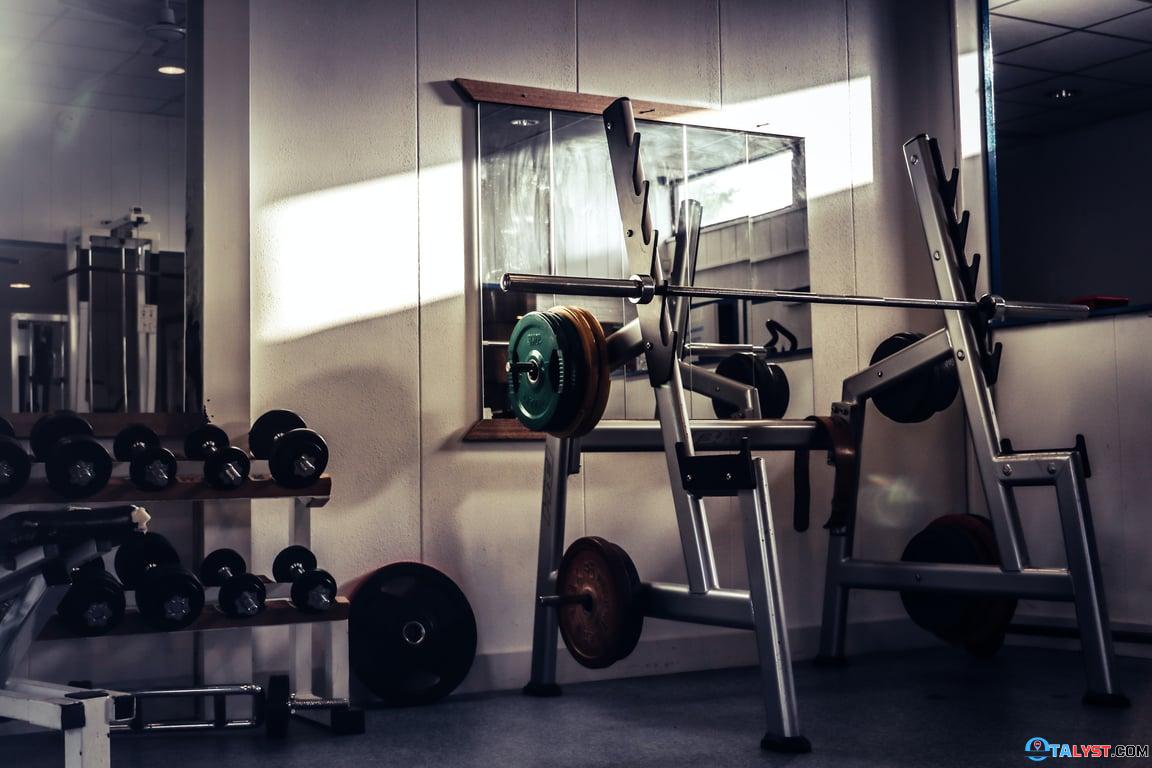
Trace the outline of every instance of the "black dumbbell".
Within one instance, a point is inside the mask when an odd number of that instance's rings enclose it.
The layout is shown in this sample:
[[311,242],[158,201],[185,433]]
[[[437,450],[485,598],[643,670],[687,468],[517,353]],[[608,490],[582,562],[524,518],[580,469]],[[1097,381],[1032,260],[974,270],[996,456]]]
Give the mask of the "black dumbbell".
[[190,433],[184,441],[184,451],[187,458],[204,460],[203,476],[205,483],[219,490],[236,490],[249,480],[250,458],[243,450],[231,445],[227,434],[216,425],[207,424]]
[[176,481],[177,471],[177,460],[172,451],[162,447],[160,438],[153,430],[143,424],[134,424],[126,427],[117,434],[113,443],[113,454],[117,460],[130,462],[129,477],[136,487],[145,490],[158,491],[167,488]]
[[291,488],[302,488],[313,484],[322,474],[328,463],[329,451],[326,442],[320,434],[308,428],[302,418],[289,410],[271,410],[259,417],[253,425],[249,433],[249,448],[255,458],[268,460],[270,473],[279,485]]
[[72,634],[80,636],[99,636],[107,633],[120,623],[124,616],[126,604],[124,587],[116,577],[106,571],[103,559],[98,557],[83,564],[72,571],[72,584],[56,608],[58,616]]
[[218,606],[225,615],[234,618],[244,618],[257,615],[264,610],[266,599],[266,587],[260,578],[248,572],[245,558],[233,549],[218,549],[209,554],[202,563],[200,569],[200,578],[205,585],[219,587]]
[[48,484],[57,493],[67,498],[80,498],[91,495],[104,488],[111,476],[113,461],[107,450],[94,438],[92,425],[79,415],[68,411],[59,411],[43,417],[34,424],[30,436],[31,449],[37,460],[44,462]]
[[291,545],[280,552],[276,557],[273,564],[273,578],[278,582],[290,582],[292,586],[290,600],[299,611],[319,613],[329,610],[335,602],[337,590],[337,582],[327,571],[317,569],[317,558],[308,548],[298,545]]
[[191,625],[201,614],[205,600],[203,583],[190,571],[181,567],[178,554],[172,545],[162,536],[153,532],[131,536],[118,550],[114,562],[116,572],[125,588],[135,591],[136,603],[142,618],[153,627],[163,630],[177,630]]
[[0,416],[0,498],[8,496],[20,490],[27,482],[31,473],[32,459],[15,436],[15,431],[11,423]]

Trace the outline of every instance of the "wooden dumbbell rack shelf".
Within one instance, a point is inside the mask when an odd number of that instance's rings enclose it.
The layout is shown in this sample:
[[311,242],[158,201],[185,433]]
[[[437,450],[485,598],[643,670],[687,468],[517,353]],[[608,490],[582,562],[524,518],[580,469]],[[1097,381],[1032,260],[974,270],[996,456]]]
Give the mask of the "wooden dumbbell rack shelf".
[[[288,627],[289,636],[287,663],[291,694],[297,700],[323,699],[334,702],[349,701],[348,626],[350,604],[341,596],[330,610],[319,614],[297,610],[286,597],[290,587],[264,578],[269,591],[266,608],[260,615],[243,619],[227,617],[216,608],[217,587],[206,588],[205,607],[197,621],[179,632],[194,633],[197,652],[198,685],[235,684],[238,678],[252,678],[258,665],[253,655],[236,649],[253,648],[250,631],[263,627]],[[220,491],[203,482],[202,462],[180,457],[178,481],[163,491],[142,491],[127,478],[127,463],[114,464],[113,477],[100,492],[81,499],[66,499],[55,493],[46,482],[42,463],[34,465],[32,478],[19,492],[0,500],[0,517],[19,507],[45,508],[120,503],[192,502],[188,508],[201,521],[214,501],[288,499],[293,503],[288,517],[288,540],[296,545],[311,546],[311,511],[327,505],[332,489],[331,476],[325,475],[306,488],[284,488],[267,476],[267,462],[253,461],[251,480],[235,491]],[[123,729],[111,714],[106,718],[89,717],[76,736],[87,745],[84,750],[66,750],[67,768],[110,765],[108,740],[100,735]],[[346,707],[302,711],[296,716],[330,727],[335,734],[362,732],[362,712]],[[125,617],[108,637],[161,634],[145,622],[133,606],[131,592]],[[47,619],[36,641],[57,641],[79,639],[68,632],[56,616]],[[321,690],[314,695],[313,643],[318,639],[324,651]],[[225,643],[212,640],[222,630],[250,633],[246,641],[230,636]],[[40,696],[45,684],[19,680],[32,696]],[[197,556],[202,555],[202,541],[197,542]],[[185,564],[195,572],[199,562]],[[228,675],[228,680],[212,679]],[[207,723],[214,716],[209,710]]]

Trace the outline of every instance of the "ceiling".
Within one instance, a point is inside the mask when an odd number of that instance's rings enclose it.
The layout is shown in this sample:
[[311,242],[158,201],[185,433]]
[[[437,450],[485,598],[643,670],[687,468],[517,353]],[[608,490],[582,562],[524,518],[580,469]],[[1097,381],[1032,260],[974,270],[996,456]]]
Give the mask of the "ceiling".
[[[1010,145],[1040,135],[1061,132],[1152,109],[1152,0],[990,0],[997,141]],[[1057,99],[1054,94],[1064,91],[1072,95]]]
[[[185,62],[185,47],[182,41],[166,45],[145,33],[145,26],[159,19],[164,0],[0,0],[0,99],[30,101],[136,113],[181,116],[184,111],[184,77],[161,75],[156,69],[163,64]],[[171,2],[177,23],[182,23],[186,12],[185,2]]]

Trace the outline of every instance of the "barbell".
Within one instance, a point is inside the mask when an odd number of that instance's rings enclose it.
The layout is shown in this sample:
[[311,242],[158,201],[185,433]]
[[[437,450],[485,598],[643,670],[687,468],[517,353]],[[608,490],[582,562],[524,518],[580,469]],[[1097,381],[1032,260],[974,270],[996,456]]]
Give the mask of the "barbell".
[[649,304],[656,296],[754,300],[764,302],[779,302],[917,309],[977,311],[992,320],[1015,319],[1074,319],[1086,316],[1090,309],[1087,305],[1025,302],[1010,302],[997,295],[987,294],[976,300],[956,300],[821,293],[783,290],[711,287],[656,283],[650,275],[634,275],[628,278],[613,278],[505,273],[500,282],[503,291],[615,298],[626,298],[638,304]]

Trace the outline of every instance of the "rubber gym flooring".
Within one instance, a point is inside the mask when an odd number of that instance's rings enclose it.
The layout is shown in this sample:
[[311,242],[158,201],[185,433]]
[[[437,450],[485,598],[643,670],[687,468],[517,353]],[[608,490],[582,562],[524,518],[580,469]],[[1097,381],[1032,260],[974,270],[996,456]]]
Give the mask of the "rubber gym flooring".
[[[796,668],[801,720],[815,750],[809,755],[785,756],[761,753],[762,712],[755,669],[741,669],[570,685],[559,699],[530,699],[514,693],[459,696],[426,708],[369,711],[367,735],[333,738],[322,730],[295,721],[287,741],[270,742],[257,732],[112,737],[113,767],[226,768],[338,768],[366,766],[545,766],[555,768],[789,765],[795,768],[917,766],[1029,766],[1024,747],[1031,737],[1072,744],[1147,744],[1152,742],[1152,659],[1118,658],[1118,675],[1134,706],[1124,711],[1082,707],[1083,670],[1078,652],[1009,647],[990,662],[979,662],[946,648],[855,657],[844,667],[827,668],[801,662]],[[62,764],[60,735],[38,734],[0,738],[0,765],[29,768]],[[1124,766],[1151,765],[1147,759],[1111,761]],[[1051,758],[1044,765],[1069,765],[1083,761]]]

